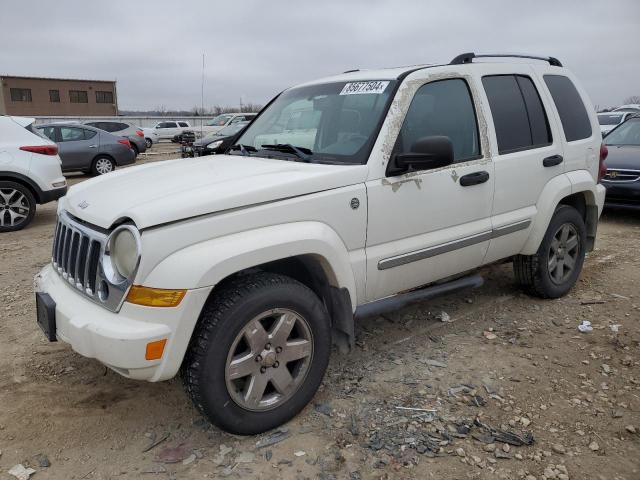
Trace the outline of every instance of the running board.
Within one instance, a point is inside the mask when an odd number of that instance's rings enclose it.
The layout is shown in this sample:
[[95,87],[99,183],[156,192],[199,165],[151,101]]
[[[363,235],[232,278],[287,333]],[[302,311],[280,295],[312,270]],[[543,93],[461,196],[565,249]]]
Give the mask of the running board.
[[358,307],[355,312],[354,317],[358,319],[366,318],[380,315],[388,312],[397,310],[414,303],[455,292],[469,288],[476,288],[481,286],[484,282],[483,278],[477,274],[431,286],[386,298],[365,304]]

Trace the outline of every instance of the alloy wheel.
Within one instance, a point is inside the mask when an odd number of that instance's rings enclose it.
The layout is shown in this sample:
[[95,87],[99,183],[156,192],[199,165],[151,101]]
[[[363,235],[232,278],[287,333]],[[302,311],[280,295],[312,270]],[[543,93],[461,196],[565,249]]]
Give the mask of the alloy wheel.
[[225,379],[228,392],[235,403],[246,410],[255,411],[271,410],[281,405],[294,395],[304,381],[313,358],[313,338],[309,324],[300,314],[288,309],[273,309],[254,317],[237,335],[228,354],[225,370]]
[[16,227],[25,221],[29,215],[30,207],[29,201],[25,195],[18,190],[11,188],[2,188],[0,191],[0,226]]
[[548,269],[550,278],[554,284],[563,284],[572,274],[580,254],[580,244],[578,232],[574,225],[570,223],[566,223],[561,225],[554,235],[550,246],[548,264]]

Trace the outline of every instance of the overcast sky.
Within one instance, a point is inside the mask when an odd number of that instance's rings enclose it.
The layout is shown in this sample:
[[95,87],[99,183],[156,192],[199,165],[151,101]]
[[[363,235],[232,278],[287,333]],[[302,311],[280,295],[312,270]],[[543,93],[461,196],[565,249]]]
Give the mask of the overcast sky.
[[556,56],[578,76],[597,106],[618,105],[629,95],[640,95],[640,0],[541,0],[519,1],[482,0],[478,1],[324,0],[142,1],[3,0],[0,9],[0,74],[105,79],[117,79],[119,108],[129,110],[151,109],[163,105],[168,109],[189,109],[200,104],[202,57],[205,53],[204,106],[238,104],[240,100],[262,104],[283,89],[301,82],[355,68],[369,68],[428,63],[446,63],[460,52],[517,51]]

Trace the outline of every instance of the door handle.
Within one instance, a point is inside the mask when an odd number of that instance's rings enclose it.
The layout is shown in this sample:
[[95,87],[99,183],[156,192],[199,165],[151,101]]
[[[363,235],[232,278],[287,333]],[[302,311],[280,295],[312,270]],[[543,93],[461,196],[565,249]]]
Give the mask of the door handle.
[[460,185],[464,187],[469,186],[481,184],[486,182],[489,178],[489,173],[485,171],[480,171],[465,175],[460,178]]
[[552,155],[554,156],[550,156],[543,159],[543,166],[545,167],[549,167],[558,165],[563,162],[563,157],[560,155]]
[[97,145],[91,145],[87,148],[97,148]]

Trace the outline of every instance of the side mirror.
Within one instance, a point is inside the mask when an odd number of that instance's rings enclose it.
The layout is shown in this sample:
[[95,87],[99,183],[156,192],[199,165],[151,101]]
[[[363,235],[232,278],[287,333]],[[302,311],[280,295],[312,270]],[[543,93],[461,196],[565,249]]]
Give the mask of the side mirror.
[[425,170],[443,167],[452,164],[454,158],[453,145],[448,136],[426,136],[418,139],[411,147],[409,153],[400,153],[393,155],[390,167],[388,170],[388,174],[397,175],[409,171]]

